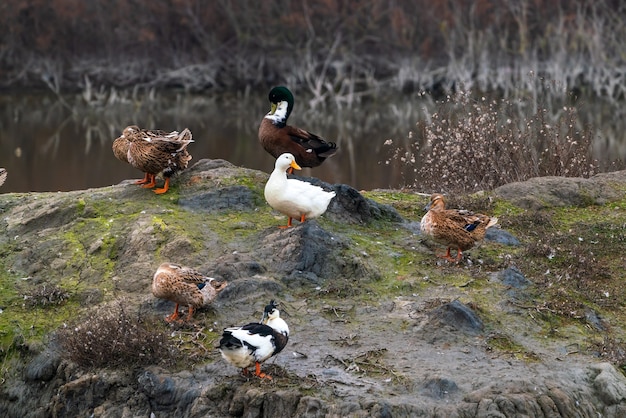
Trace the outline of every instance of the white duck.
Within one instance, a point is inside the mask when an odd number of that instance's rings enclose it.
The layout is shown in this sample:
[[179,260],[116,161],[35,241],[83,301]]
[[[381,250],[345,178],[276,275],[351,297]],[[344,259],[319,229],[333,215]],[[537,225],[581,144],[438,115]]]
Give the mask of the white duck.
[[292,218],[299,218],[300,222],[304,222],[306,218],[314,218],[323,214],[327,209],[330,202],[335,195],[334,191],[328,192],[320,187],[304,181],[296,179],[287,179],[286,170],[290,167],[299,170],[302,168],[296,163],[294,156],[289,153],[284,153],[277,158],[274,171],[271,174],[264,191],[265,199],[271,207],[288,216],[288,224],[282,228],[292,227]]
[[273,379],[270,375],[261,372],[260,365],[269,358],[279,353],[288,344],[289,330],[287,323],[280,318],[276,303],[272,299],[269,304],[265,307],[261,323],[252,323],[239,327],[225,328],[219,344],[219,349],[223,358],[232,365],[243,369],[244,375],[248,372],[247,368],[256,365],[255,375],[261,378]]

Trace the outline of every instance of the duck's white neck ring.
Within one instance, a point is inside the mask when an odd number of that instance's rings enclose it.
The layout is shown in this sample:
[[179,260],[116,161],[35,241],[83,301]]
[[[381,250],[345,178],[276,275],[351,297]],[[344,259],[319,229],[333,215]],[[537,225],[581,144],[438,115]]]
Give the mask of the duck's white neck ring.
[[264,118],[271,120],[275,124],[286,124],[288,116],[288,110],[289,106],[287,101],[282,101],[277,104],[274,112],[269,112]]

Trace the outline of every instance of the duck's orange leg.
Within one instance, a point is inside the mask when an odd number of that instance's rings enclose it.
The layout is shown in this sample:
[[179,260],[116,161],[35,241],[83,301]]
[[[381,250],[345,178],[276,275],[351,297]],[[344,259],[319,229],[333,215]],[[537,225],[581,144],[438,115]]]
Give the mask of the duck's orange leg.
[[150,174],[146,173],[145,172],[144,178],[140,180],[135,181],[134,184],[140,184],[138,185],[145,184],[146,184],[150,182]]
[[191,306],[189,306],[188,311],[187,318],[186,316],[186,321],[190,321],[194,312],[194,308]]
[[256,362],[256,370],[255,375],[261,378],[266,378],[270,380],[272,380],[272,377],[269,375],[262,372],[261,371],[261,366],[259,362]]
[[165,318],[165,320],[169,323],[176,321],[178,321],[179,315],[179,310],[178,312],[179,305],[180,304],[176,303],[174,311],[175,312]]
[[150,180],[148,183],[142,185],[141,187],[146,188],[152,188],[157,185],[155,180],[156,176],[152,174],[146,174],[149,176]]
[[458,251],[456,260],[457,264],[462,258],[462,252],[460,248],[458,248]]
[[[447,246],[447,250],[446,254],[438,256],[440,258],[447,259],[445,260],[452,261],[459,261],[451,256],[451,248]],[[460,254],[460,250],[459,248],[459,252]]]
[[284,229],[291,227],[292,227],[292,218],[290,217],[288,217],[288,222],[286,226],[279,226],[279,228]]
[[154,190],[154,193],[158,194],[162,194],[168,191],[169,187],[170,178],[166,176],[164,186],[163,188],[158,188]]
[[305,217],[307,217],[303,214],[302,213],[300,220],[301,223],[305,222]]

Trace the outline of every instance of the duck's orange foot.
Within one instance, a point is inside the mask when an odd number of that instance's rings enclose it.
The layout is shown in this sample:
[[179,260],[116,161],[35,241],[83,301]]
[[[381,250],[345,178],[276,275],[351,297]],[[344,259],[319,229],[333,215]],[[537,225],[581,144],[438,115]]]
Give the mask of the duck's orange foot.
[[461,261],[462,257],[462,252],[460,248],[458,250],[457,256],[455,261],[458,263]]
[[194,312],[194,308],[190,306],[189,305],[188,313],[186,319],[185,319],[187,322],[191,320],[192,317]]
[[288,217],[288,222],[286,226],[284,225],[277,227],[281,229],[285,229],[291,227],[292,227],[292,218],[290,217]]
[[265,373],[261,372],[260,365],[260,363],[256,362],[255,367],[255,375],[263,379],[263,378],[267,379],[272,380],[272,376],[269,375]]
[[447,261],[452,262],[457,262],[457,259],[456,259],[452,257],[446,256],[445,254],[443,255],[439,255],[438,257]]
[[149,174],[148,173],[149,179],[150,180],[141,186],[143,188],[152,188],[156,186],[155,175]]
[[167,316],[165,317],[165,321],[169,323],[182,323],[183,321],[184,320],[177,315],[172,314],[172,315]]
[[143,179],[135,181],[134,184],[143,185],[141,184],[146,184],[150,182],[150,174],[146,173]]
[[157,194],[162,194],[166,193],[169,189],[169,178],[166,178],[165,181],[164,187],[162,188],[158,188],[152,191]]
[[452,257],[451,253],[450,248],[447,248],[447,252],[446,253],[442,255],[438,255],[438,257],[446,260],[450,262],[454,262],[458,263],[461,259],[462,257],[462,253],[459,248],[459,250],[456,258]]
[[179,305],[177,304],[176,304],[174,312],[172,314],[165,317],[165,321],[169,323],[176,322],[182,322],[182,319],[179,318],[179,313],[178,309]]

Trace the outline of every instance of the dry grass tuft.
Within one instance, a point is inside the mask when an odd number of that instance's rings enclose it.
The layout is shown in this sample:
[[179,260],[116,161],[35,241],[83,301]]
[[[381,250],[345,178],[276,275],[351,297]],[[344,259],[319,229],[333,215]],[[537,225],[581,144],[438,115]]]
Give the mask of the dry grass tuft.
[[30,307],[43,307],[61,305],[71,297],[70,293],[60,287],[53,285],[48,285],[43,284],[28,292],[23,295],[26,305]]
[[64,357],[76,363],[80,366],[90,368],[104,367],[137,366],[170,362],[176,356],[172,356],[172,347],[164,331],[160,330],[158,324],[128,313],[120,302],[96,312],[92,315],[64,329],[59,332],[59,339]]

